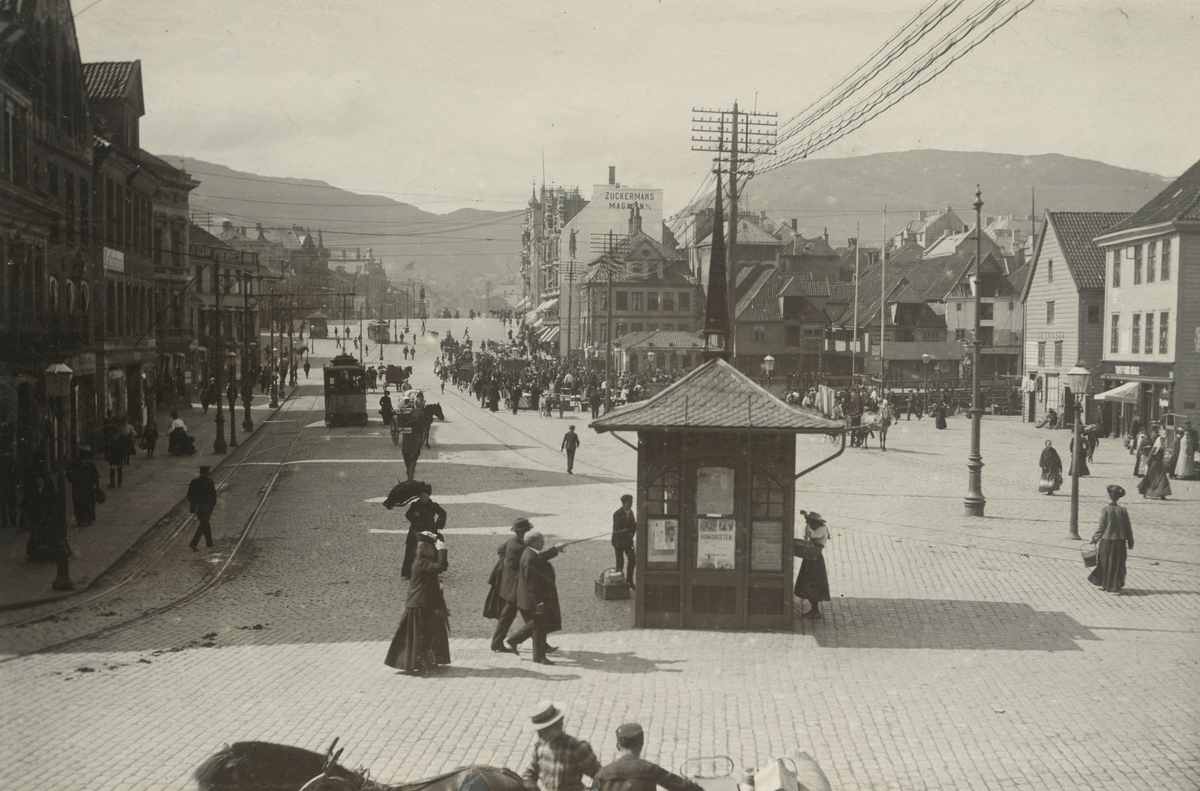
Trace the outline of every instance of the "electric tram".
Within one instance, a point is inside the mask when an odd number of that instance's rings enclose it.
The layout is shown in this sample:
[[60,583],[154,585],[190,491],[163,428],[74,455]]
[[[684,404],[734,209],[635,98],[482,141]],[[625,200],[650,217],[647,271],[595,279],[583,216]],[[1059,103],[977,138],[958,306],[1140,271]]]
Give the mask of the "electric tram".
[[324,368],[325,422],[327,426],[358,425],[366,425],[368,421],[366,405],[367,397],[367,379],[365,369],[352,355],[342,354],[333,358]]
[[390,343],[390,326],[388,322],[383,320],[378,320],[372,322],[368,327],[368,339],[373,342],[384,344]]

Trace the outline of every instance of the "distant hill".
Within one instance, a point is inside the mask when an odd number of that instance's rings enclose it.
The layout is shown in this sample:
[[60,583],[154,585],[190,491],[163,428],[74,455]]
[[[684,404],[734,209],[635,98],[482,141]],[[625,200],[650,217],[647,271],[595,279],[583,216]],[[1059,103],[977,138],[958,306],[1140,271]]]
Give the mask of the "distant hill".
[[1047,209],[1062,211],[1135,211],[1170,183],[1162,176],[1113,166],[1094,161],[1053,154],[1029,156],[975,152],[923,150],[877,154],[852,158],[803,160],[751,179],[743,191],[741,210],[765,211],[775,219],[797,218],[802,233],[811,237],[828,227],[832,246],[845,245],[847,237],[855,236],[855,221],[861,222],[864,244],[877,245],[882,232],[881,208],[888,206],[888,234],[893,235],[919,210],[949,204],[965,222],[972,222],[976,185],[981,185],[985,215],[1028,215],[1031,208],[1031,187],[1036,189],[1037,214]]
[[[315,233],[321,229],[325,246],[370,249],[382,259],[394,281],[413,270],[432,290],[453,304],[469,305],[476,278],[491,277],[494,287],[504,279],[519,276],[520,228],[524,213],[461,209],[441,216],[390,198],[349,192],[320,181],[262,176],[195,159],[164,156],[172,164],[181,163],[201,184],[191,195],[191,210],[211,213],[215,232],[220,230],[222,219],[253,229],[256,223],[281,228],[302,225]],[[415,260],[414,270],[404,268]]]

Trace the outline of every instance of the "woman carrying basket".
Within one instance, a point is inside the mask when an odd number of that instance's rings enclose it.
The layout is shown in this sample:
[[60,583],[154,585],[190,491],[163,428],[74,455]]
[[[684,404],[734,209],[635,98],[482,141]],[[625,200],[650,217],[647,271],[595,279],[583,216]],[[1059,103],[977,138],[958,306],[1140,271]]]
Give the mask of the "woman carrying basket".
[[820,602],[830,601],[830,590],[823,550],[829,536],[826,523],[819,513],[802,511],[806,521],[804,543],[798,542],[794,549],[796,556],[803,557],[793,593],[799,598],[809,600],[811,608],[800,617],[808,619],[822,619],[823,615],[819,607]]
[[1119,594],[1125,583],[1127,550],[1133,550],[1134,540],[1130,521],[1126,507],[1118,505],[1118,500],[1125,495],[1125,490],[1117,485],[1108,485],[1107,491],[1111,501],[1101,512],[1099,526],[1090,542],[1097,545],[1097,565],[1088,578],[1089,582],[1105,591]]

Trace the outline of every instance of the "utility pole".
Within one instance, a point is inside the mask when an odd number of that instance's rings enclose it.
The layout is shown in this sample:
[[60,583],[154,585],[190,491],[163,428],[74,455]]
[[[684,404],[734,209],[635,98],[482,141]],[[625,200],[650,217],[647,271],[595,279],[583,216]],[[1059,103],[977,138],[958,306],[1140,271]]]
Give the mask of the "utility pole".
[[[747,180],[753,176],[753,165],[757,156],[773,153],[776,140],[777,115],[773,113],[741,112],[735,100],[732,110],[714,110],[693,108],[692,127],[692,151],[717,152],[718,173],[720,163],[727,162],[729,166],[729,190],[730,214],[728,240],[726,252],[728,262],[726,287],[730,328],[733,334],[729,341],[729,350],[736,350],[736,296],[737,266],[736,249],[739,218],[738,213],[739,179],[744,175]],[[725,150],[724,132],[727,120],[733,130],[729,150]],[[720,189],[720,175],[716,189]]]
[[[251,416],[251,404],[252,394],[250,358],[250,342],[255,323],[252,319],[250,310],[249,295],[251,279],[248,270],[243,277],[244,314],[243,312],[245,342],[243,350],[243,393],[244,419],[242,424],[244,432],[251,432],[253,428],[253,422]],[[259,340],[256,332],[254,337],[256,348]]]
[[885,324],[887,312],[886,291],[887,237],[886,204],[883,211],[883,244],[881,270],[880,334],[880,393],[882,397],[885,387],[886,364],[884,353],[884,346]]
[[[976,200],[973,205],[976,211],[976,246],[975,275],[973,287],[974,294],[972,382],[971,429],[971,447],[967,466],[969,473],[968,492],[964,501],[967,516],[984,516],[986,501],[981,488],[982,467],[981,442],[981,418],[983,411],[981,395],[981,308],[982,286],[981,275],[982,233],[981,211],[983,204],[980,188],[977,184]],[[1081,442],[1076,441],[1076,452]]]
[[211,261],[215,303],[214,362],[210,364],[210,370],[215,369],[216,404],[214,453],[223,454],[227,452],[227,446],[224,436],[224,420],[222,404],[224,396],[223,387],[224,362],[223,357],[221,307],[222,292],[219,266],[215,250]]
[[851,374],[852,380],[856,373],[857,352],[858,344],[858,313],[859,291],[859,270],[860,263],[859,250],[859,240],[861,236],[860,224],[856,222],[855,255],[854,298],[852,337],[852,363]]

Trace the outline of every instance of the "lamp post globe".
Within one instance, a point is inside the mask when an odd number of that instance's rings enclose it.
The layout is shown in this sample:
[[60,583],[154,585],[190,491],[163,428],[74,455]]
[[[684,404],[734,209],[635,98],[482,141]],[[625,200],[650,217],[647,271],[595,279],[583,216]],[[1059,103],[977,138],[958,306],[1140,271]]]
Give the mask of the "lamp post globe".
[[771,354],[767,354],[764,359],[763,363],[767,374],[767,383],[769,388],[771,382],[772,374],[777,360]]

